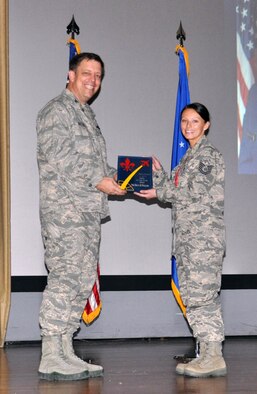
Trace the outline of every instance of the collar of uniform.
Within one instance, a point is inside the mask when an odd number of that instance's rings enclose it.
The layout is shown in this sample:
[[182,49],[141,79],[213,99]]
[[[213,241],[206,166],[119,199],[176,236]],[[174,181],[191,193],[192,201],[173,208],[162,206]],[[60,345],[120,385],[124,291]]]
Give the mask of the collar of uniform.
[[[89,105],[87,103],[83,104],[80,103],[80,102],[71,91],[67,88],[65,88],[63,93],[67,96],[70,100],[79,105],[83,112],[86,109],[91,109]],[[92,113],[92,110],[91,111]]]
[[79,100],[77,100],[77,99],[73,93],[67,88],[66,88],[63,93],[71,100],[76,103],[80,104]]
[[199,141],[195,144],[193,148],[190,148],[192,153],[193,153],[198,150],[199,147],[206,144],[208,140],[207,139],[206,135],[203,135]]
[[182,158],[180,164],[184,164],[183,163],[188,161],[191,157],[193,157],[195,153],[202,145],[206,145],[208,141],[206,135],[203,135],[199,141],[192,147],[194,148],[192,148],[189,146],[185,154]]

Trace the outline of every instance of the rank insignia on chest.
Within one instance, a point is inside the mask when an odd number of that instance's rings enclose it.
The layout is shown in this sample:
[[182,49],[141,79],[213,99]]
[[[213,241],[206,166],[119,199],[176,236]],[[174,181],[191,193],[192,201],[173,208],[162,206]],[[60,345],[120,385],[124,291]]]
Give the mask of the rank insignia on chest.
[[204,175],[206,175],[210,174],[213,167],[212,165],[209,165],[202,162],[200,162],[199,165],[199,171]]

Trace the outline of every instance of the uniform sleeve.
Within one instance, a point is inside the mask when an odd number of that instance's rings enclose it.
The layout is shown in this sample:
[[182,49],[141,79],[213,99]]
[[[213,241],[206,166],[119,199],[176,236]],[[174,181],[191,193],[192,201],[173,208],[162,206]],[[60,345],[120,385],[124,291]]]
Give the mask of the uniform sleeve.
[[82,136],[72,137],[71,127],[68,116],[63,106],[59,105],[44,110],[38,117],[37,122],[38,148],[38,157],[39,167],[42,163],[41,169],[42,175],[49,179],[58,177],[59,181],[68,192],[70,196],[74,195],[83,197],[86,192],[99,192],[95,189],[95,185],[102,179],[103,175],[95,172],[94,169],[95,164],[92,155],[87,155],[86,146],[88,142],[87,138]]
[[115,169],[115,168],[111,166],[107,163],[107,176],[113,178],[115,174],[116,175],[117,173],[117,169]]
[[220,200],[222,204],[224,197],[224,162],[221,154],[217,150],[212,150],[200,155],[193,160],[189,164],[185,169],[184,173],[178,175],[177,187],[175,184],[175,176],[177,169],[173,170],[170,180],[166,174],[162,172],[156,173],[155,178],[158,178],[154,181],[157,191],[157,196],[160,201],[184,204],[204,202],[207,196],[216,199],[216,204]]

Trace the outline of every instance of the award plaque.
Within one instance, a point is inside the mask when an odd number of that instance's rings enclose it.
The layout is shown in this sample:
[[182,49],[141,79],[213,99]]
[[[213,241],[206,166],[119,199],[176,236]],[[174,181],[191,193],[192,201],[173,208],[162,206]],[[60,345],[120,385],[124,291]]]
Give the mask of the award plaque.
[[153,184],[152,181],[152,157],[130,156],[118,156],[118,168],[117,181],[121,188],[130,192],[137,192],[143,190],[151,189]]

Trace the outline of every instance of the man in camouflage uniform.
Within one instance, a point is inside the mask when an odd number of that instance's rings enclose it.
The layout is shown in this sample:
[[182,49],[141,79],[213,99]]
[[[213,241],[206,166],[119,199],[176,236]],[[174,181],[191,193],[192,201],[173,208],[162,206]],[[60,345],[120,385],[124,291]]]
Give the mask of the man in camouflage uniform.
[[40,185],[40,215],[43,241],[45,248],[45,263],[49,272],[47,285],[43,295],[39,318],[42,338],[42,356],[39,368],[40,378],[51,380],[76,380],[103,375],[103,367],[89,364],[76,356],[72,344],[73,335],[80,326],[81,316],[96,279],[101,233],[101,220],[109,215],[107,196],[124,194],[114,179],[116,170],[107,164],[105,141],[97,123],[93,112],[88,103],[99,91],[104,74],[104,64],[98,55],[90,53],[82,53],[71,60],[69,70],[69,82],[67,87],[59,96],[52,100],[39,112],[37,120],[37,131],[38,143],[37,148]]
[[154,171],[154,189],[137,194],[149,199],[155,197],[164,202],[171,202],[174,214],[174,231],[173,254],[176,258],[181,297],[186,308],[186,317],[196,339],[200,344],[200,357],[187,364],[178,364],[176,369],[177,373],[198,377],[205,376],[220,376],[226,374],[226,367],[221,350],[221,345],[224,338],[224,327],[221,310],[221,305],[219,293],[221,284],[222,265],[225,249],[224,204],[224,176],[225,168],[222,156],[206,138],[205,133],[208,132],[210,123],[208,110],[200,103],[189,104],[182,112],[181,119],[181,129],[184,137],[188,139],[190,146],[178,166],[172,172],[170,179],[157,160],[153,157]]

